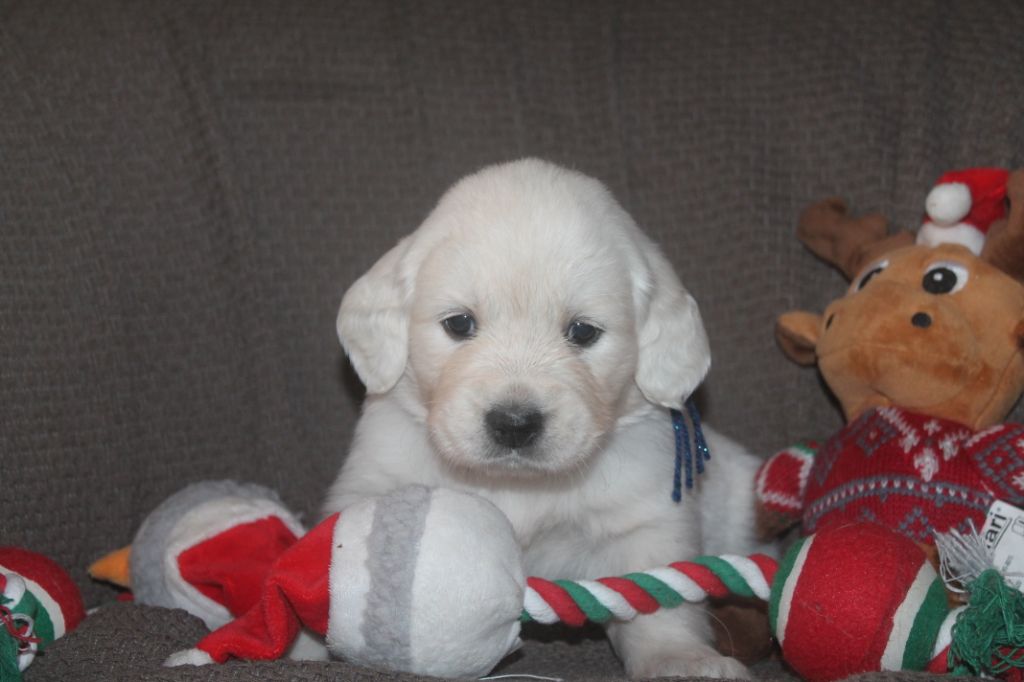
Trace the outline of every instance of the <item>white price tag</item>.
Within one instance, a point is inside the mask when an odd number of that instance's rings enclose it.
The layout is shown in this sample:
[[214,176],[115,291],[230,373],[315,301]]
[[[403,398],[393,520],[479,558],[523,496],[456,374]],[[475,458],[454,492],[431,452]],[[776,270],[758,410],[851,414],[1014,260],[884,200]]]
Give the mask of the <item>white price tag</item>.
[[1024,582],[1024,510],[1001,501],[996,501],[990,508],[981,533],[986,548],[992,557],[993,565],[1004,577],[1007,583],[1021,590]]

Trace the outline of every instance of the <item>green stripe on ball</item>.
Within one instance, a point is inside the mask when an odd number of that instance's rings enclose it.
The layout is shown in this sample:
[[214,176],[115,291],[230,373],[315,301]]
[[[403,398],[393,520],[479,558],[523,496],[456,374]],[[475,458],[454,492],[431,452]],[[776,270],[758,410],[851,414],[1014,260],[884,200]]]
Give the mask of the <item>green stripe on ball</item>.
[[945,587],[941,579],[936,578],[931,584],[924,600],[915,618],[907,641],[901,668],[907,670],[923,670],[931,660],[934,645],[940,628],[948,612],[947,600]]
[[780,599],[783,591],[783,587],[789,579],[791,573],[803,546],[811,540],[805,536],[794,543],[784,557],[779,567],[773,582],[769,604],[769,613],[770,629],[780,641],[784,635],[779,629],[778,618],[780,607]]
[[15,614],[23,614],[33,619],[32,636],[41,639],[39,646],[40,650],[47,644],[53,642],[55,638],[54,626],[49,614],[35,595],[26,589],[21,599],[16,604],[7,607]]

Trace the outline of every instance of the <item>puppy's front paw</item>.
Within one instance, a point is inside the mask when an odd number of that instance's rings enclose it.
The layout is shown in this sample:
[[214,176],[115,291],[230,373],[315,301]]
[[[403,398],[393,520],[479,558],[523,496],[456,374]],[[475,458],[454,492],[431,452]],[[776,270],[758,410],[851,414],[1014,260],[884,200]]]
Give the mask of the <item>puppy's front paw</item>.
[[697,605],[688,604],[669,610],[663,610],[629,622],[608,625],[608,633],[628,675],[633,678],[645,678],[673,676],[748,679],[750,674],[743,664],[733,658],[723,656],[708,644],[710,632],[706,613]]
[[631,661],[627,666],[627,673],[633,678],[667,677],[671,676],[686,677],[702,677],[732,679],[750,679],[751,675],[745,666],[736,659],[719,655],[713,651],[682,652],[672,655],[664,655],[651,657],[646,660]]

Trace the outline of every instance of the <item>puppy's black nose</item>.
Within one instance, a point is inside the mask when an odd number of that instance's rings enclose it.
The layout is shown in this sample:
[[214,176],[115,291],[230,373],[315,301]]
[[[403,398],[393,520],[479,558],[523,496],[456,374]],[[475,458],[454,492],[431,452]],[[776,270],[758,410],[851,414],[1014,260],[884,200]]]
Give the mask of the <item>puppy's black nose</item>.
[[927,328],[931,326],[932,322],[931,316],[926,313],[918,312],[913,315],[911,321],[913,326],[921,328]]
[[496,444],[511,449],[519,449],[527,447],[537,439],[543,430],[544,422],[543,414],[533,406],[518,404],[509,404],[495,407],[486,413],[485,421],[490,437]]

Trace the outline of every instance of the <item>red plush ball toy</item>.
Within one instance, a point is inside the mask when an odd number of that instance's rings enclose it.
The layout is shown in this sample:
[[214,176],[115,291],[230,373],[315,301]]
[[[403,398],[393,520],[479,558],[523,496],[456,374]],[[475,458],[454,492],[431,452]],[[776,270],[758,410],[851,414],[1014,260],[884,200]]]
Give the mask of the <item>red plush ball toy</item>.
[[84,607],[79,590],[64,569],[44,555],[15,547],[0,547],[0,646],[0,679],[20,680],[20,672],[26,669],[41,648],[75,628],[85,615]]
[[922,670],[946,649],[949,641],[938,636],[948,613],[945,588],[922,549],[912,541],[880,525],[863,523],[839,526],[802,539],[790,551],[776,576],[770,610],[771,625],[787,662],[807,680],[835,680],[860,672],[887,670]]

